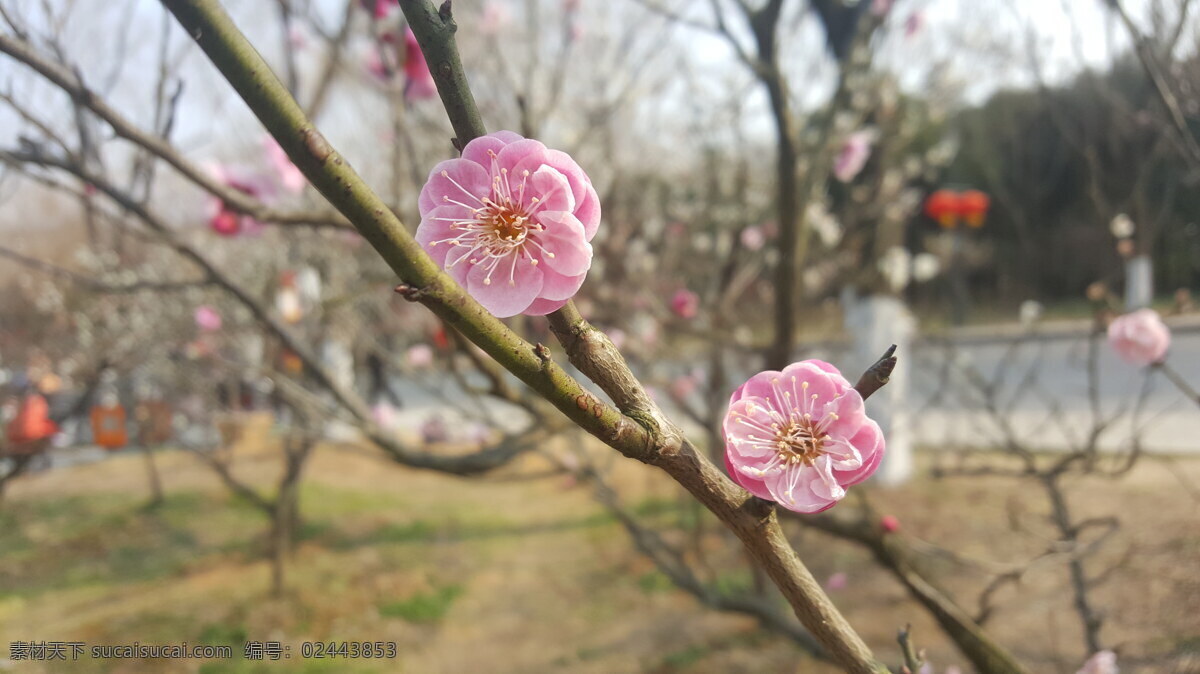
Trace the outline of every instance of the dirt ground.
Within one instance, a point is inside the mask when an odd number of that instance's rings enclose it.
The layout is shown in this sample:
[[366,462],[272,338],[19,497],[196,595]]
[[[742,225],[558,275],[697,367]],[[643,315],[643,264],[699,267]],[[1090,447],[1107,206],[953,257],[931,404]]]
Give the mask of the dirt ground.
[[[836,668],[811,660],[784,638],[760,630],[751,619],[712,612],[675,588],[633,549],[623,529],[592,500],[590,490],[563,476],[542,477],[548,464],[535,454],[489,478],[461,479],[404,469],[363,450],[322,447],[308,463],[300,504],[304,523],[283,598],[271,598],[263,545],[267,522],[259,512],[231,495],[196,458],[177,450],[158,454],[168,500],[155,510],[143,508],[148,492],[142,455],[128,451],[99,463],[24,476],[13,484],[0,507],[0,671],[35,672],[834,672]],[[1102,642],[1120,654],[1122,672],[1200,672],[1200,461],[1147,458],[1121,480],[1086,478],[1073,481],[1068,500],[1079,519],[1117,517],[1122,525],[1086,564],[1098,581],[1092,596],[1105,615]],[[1045,496],[1025,482],[1000,477],[936,479],[924,476],[901,489],[872,491],[875,505],[900,519],[903,535],[957,552],[958,562],[931,548],[927,564],[972,613],[980,591],[999,572],[1044,553],[1050,534]],[[848,582],[830,595],[881,658],[898,664],[895,631],[909,622],[939,673],[950,664],[972,671],[923,610],[860,549],[796,525],[791,533],[797,549],[819,580],[844,572]],[[1031,565],[1018,582],[998,591],[988,629],[1035,672],[1074,673],[1085,648],[1069,589],[1063,553]],[[13,640],[82,641],[88,644],[221,644],[235,647],[233,660],[82,660],[50,667],[4,660]],[[642,465],[618,458],[612,475],[627,504],[655,526],[670,527],[695,515],[669,480]],[[717,585],[733,589],[750,584],[736,543],[709,523],[705,558]],[[396,660],[305,659],[298,652],[305,641],[385,641],[397,644]],[[266,489],[281,463],[265,430],[235,448],[237,475]],[[278,641],[293,646],[289,661],[253,662],[240,658],[246,641]]]

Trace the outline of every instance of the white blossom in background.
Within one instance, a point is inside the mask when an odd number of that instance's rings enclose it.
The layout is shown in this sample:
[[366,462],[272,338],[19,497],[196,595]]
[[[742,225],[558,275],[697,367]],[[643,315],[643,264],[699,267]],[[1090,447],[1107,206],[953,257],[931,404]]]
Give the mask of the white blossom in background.
[[912,267],[912,274],[913,280],[919,283],[931,280],[937,276],[941,270],[941,264],[937,256],[927,252],[923,252],[913,256]]
[[1043,305],[1035,300],[1027,300],[1021,303],[1019,310],[1019,319],[1021,324],[1026,327],[1032,326],[1035,322],[1039,320],[1043,311]]
[[888,287],[894,292],[898,292],[904,289],[910,281],[911,255],[905,248],[897,246],[888,249],[878,261],[878,267]]
[[1110,223],[1110,230],[1114,237],[1118,239],[1126,239],[1133,236],[1135,229],[1135,225],[1132,219],[1126,213],[1120,213],[1114,217]]
[[306,307],[314,307],[320,302],[321,294],[321,278],[319,272],[311,266],[305,266],[298,271],[296,277],[296,287],[302,301]]
[[812,230],[826,248],[832,248],[838,244],[842,237],[842,227],[835,217],[826,210],[822,203],[813,203],[808,208],[806,214]]

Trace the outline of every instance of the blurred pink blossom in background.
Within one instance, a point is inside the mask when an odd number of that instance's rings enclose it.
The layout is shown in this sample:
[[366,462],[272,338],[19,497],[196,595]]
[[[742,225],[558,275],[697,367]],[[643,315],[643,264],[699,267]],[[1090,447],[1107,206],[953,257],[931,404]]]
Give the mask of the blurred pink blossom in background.
[[883,530],[888,533],[894,533],[900,529],[900,522],[894,515],[885,515],[880,520],[880,525]]
[[699,297],[693,292],[685,288],[677,291],[673,296],[671,300],[671,310],[679,317],[685,319],[694,319],[698,313],[699,305]]
[[758,251],[765,245],[766,237],[762,228],[757,226],[748,226],[741,231],[740,237],[740,241],[743,247],[752,251]]
[[1113,319],[1108,328],[1107,335],[1109,343],[1122,359],[1132,364],[1142,366],[1162,361],[1171,343],[1170,331],[1157,312],[1151,309],[1141,309]]
[[693,374],[686,374],[675,378],[671,384],[671,395],[677,399],[686,399],[692,395],[700,382]]
[[370,47],[364,54],[362,58],[364,70],[374,79],[381,83],[386,83],[390,80],[391,75],[380,53],[379,48],[375,45],[370,45]]
[[592,240],[600,222],[600,202],[589,178],[569,155],[507,130],[474,139],[464,148],[461,158],[444,161],[435,166],[419,196],[421,221],[415,237],[432,258],[492,314],[503,318],[518,314],[543,315],[561,308],[578,291],[592,262]]
[[829,576],[825,584],[826,589],[832,591],[839,591],[846,588],[848,581],[848,575],[844,572],[835,572]]
[[372,12],[373,19],[379,20],[387,18],[393,9],[399,6],[398,0],[361,0],[362,7]]
[[862,170],[870,156],[874,135],[871,131],[863,130],[850,134],[844,141],[834,161],[834,175],[840,182],[848,182],[854,179]]
[[424,55],[421,51],[415,36],[411,28],[405,27],[405,58],[403,67],[406,79],[404,94],[407,99],[414,100],[419,100],[431,98],[437,94],[437,89]]
[[291,161],[284,150],[272,136],[264,136],[263,144],[268,163],[272,168],[281,186],[287,191],[293,193],[300,193],[308,182],[302,173]]
[[212,307],[208,305],[201,305],[196,308],[194,312],[194,319],[195,323],[200,330],[206,332],[215,332],[220,330],[222,326],[222,319],[219,313]]
[[427,419],[420,427],[420,432],[423,442],[428,443],[437,443],[449,441],[449,433],[441,417],[435,414]]
[[386,430],[395,430],[397,423],[396,410],[391,404],[385,401],[381,401],[372,407],[372,418],[375,424]]
[[484,35],[493,35],[497,33],[510,22],[511,18],[510,10],[507,3],[500,0],[490,0],[484,4],[479,27],[479,32]]
[[1077,674],[1119,674],[1119,669],[1117,663],[1117,658],[1115,652],[1108,650],[1103,650],[1097,652],[1091,656],[1077,672]]
[[832,364],[813,359],[792,364],[782,371],[765,371],[755,375],[733,393],[723,427],[726,444],[726,468],[733,479],[753,494],[799,513],[817,513],[833,506],[846,495],[846,488],[866,480],[877,468],[884,452],[884,437],[877,423],[866,416],[862,397]]
[[916,35],[923,28],[925,21],[924,13],[918,10],[911,13],[906,20],[904,24],[904,28],[905,36],[910,38]]
[[[255,219],[233,209],[220,198],[214,196],[209,199],[208,212],[209,227],[216,233],[222,236],[231,237],[243,234],[258,234],[265,226]],[[262,180],[236,177],[232,168],[218,163],[208,165],[209,171],[217,181],[232,189],[259,199],[264,199],[270,195],[270,191]]]
[[406,352],[406,362],[411,367],[420,369],[428,367],[433,364],[434,354],[433,350],[428,344],[417,344],[410,347]]
[[625,332],[618,328],[612,328],[605,331],[606,334],[617,350],[621,350],[627,342],[627,336]]

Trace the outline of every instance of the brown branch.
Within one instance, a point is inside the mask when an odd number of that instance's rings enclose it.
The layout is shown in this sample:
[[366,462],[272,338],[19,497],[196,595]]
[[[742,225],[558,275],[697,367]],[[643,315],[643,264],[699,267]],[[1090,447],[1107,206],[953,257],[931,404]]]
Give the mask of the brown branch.
[[183,156],[163,138],[143,130],[127,119],[91,90],[71,70],[40,55],[26,43],[0,33],[0,51],[37,72],[68,95],[77,105],[87,109],[108,124],[116,134],[166,162],[195,184],[219,198],[232,209],[261,221],[284,225],[348,228],[350,224],[336,214],[281,210],[268,207],[249,195],[225,185]]

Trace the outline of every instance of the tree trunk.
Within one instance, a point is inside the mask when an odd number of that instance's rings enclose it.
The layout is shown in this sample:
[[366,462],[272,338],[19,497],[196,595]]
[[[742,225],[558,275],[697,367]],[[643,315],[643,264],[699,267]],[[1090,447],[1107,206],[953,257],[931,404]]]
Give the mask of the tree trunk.
[[1153,265],[1151,257],[1145,253],[1131,258],[1126,263],[1126,278],[1125,301],[1127,311],[1143,308],[1150,306],[1154,296],[1153,283]]
[[155,508],[161,505],[164,501],[164,493],[160,475],[154,457],[154,450],[149,444],[142,444],[142,449],[146,464],[151,495],[150,501],[147,504],[147,508]]

